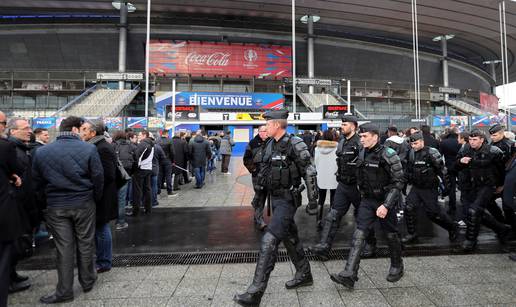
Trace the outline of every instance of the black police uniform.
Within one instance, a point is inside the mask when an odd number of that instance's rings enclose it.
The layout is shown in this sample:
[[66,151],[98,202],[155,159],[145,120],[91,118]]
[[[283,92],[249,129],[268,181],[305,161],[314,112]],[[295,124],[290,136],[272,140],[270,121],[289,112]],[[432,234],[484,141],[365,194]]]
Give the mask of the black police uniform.
[[[339,228],[342,217],[345,216],[351,204],[354,206],[356,215],[360,201],[360,194],[357,187],[356,170],[356,164],[361,146],[358,134],[354,134],[348,138],[344,136],[339,142],[336,153],[338,170],[336,174],[338,184],[334,198],[333,205],[325,217],[320,239],[318,244],[309,249],[324,261],[328,260],[330,250],[334,239]],[[358,120],[355,116],[349,115],[344,115],[341,122],[349,122],[357,124]],[[374,233],[372,233],[371,242],[370,246],[374,245]],[[372,251],[373,247],[367,248]],[[370,257],[370,254],[365,255]]]
[[[408,160],[406,170],[407,180],[412,187],[406,199],[406,204],[404,212],[408,235],[401,241],[404,243],[411,243],[417,241],[416,226],[417,208],[423,204],[427,216],[431,221],[447,230],[449,234],[450,241],[455,241],[457,237],[457,225],[453,221],[442,209],[438,203],[438,195],[439,177],[445,182],[445,186],[450,186],[446,177],[444,165],[442,158],[438,150],[432,147],[424,146],[421,150],[417,151],[411,149],[408,155]],[[424,139],[421,133],[416,133],[409,138],[411,142]]]
[[[495,232],[498,236],[502,243],[510,231],[509,227],[497,221],[492,215],[485,211],[485,208],[492,198],[497,186],[503,185],[500,174],[504,172],[503,157],[503,153],[499,148],[490,145],[485,142],[478,150],[474,150],[469,144],[464,145],[459,152],[457,156],[457,167],[461,173],[461,198],[463,203],[467,208],[466,225],[467,223],[466,239],[463,243],[463,249],[466,251],[472,251],[476,246],[480,225],[481,223]],[[464,164],[460,161],[464,157],[471,157],[469,164]]]
[[[498,221],[503,222],[511,226],[514,232],[516,229],[516,217],[513,210],[509,204],[502,202],[503,206],[503,213],[496,203],[496,199],[500,198],[502,195],[501,193],[497,194],[495,193],[492,200],[488,205],[487,209]],[[508,139],[504,137],[503,139],[497,142],[493,142],[492,145],[498,147],[502,151],[504,155],[503,160],[504,166],[511,158],[515,150],[514,141]],[[495,124],[489,129],[489,133],[492,134],[503,130],[505,127],[499,124]],[[502,177],[501,181],[504,181],[505,176],[505,172],[499,175]]]
[[[386,234],[388,245],[390,252],[391,264],[387,280],[391,282],[397,282],[403,275],[403,262],[401,256],[401,243],[398,236],[396,211],[394,210],[404,183],[404,177],[401,162],[395,151],[378,143],[371,148],[361,150],[358,156],[357,165],[358,172],[357,179],[360,192],[362,197],[357,216],[357,227],[354,233],[351,248],[345,268],[341,273],[331,275],[332,280],[343,285],[348,288],[352,289],[357,278],[360,259],[367,235],[375,222],[379,221],[381,228]],[[369,132],[379,134],[378,128],[371,124],[365,124],[360,127],[360,133]],[[376,211],[383,204],[388,210],[387,216],[382,219],[377,218]]]
[[[311,156],[305,143],[299,138],[286,133],[277,141],[273,137],[267,142],[263,159],[263,163],[257,178],[258,184],[265,187],[271,195],[271,203],[273,211],[273,215],[262,238],[259,257],[256,268],[253,281],[245,293],[234,297],[235,302],[244,306],[259,305],[277,258],[278,246],[282,241],[288,254],[296,269],[296,273],[293,280],[288,281],[285,285],[287,289],[313,284],[309,262],[305,256],[302,244],[299,239],[294,217],[297,209],[301,204],[301,192],[304,186],[300,185],[302,177],[306,183],[307,195],[311,205],[317,207],[317,196],[316,171],[311,162]],[[287,110],[267,112],[264,117],[268,120],[273,119],[285,119],[289,116]]]
[[252,181],[255,194],[251,203],[255,211],[254,218],[254,222],[261,230],[266,226],[263,216],[264,208],[267,196],[267,193],[263,186],[258,185],[257,179],[262,163],[264,150],[268,139],[264,140],[257,134],[248,144],[245,151],[243,159],[244,165],[252,175]]

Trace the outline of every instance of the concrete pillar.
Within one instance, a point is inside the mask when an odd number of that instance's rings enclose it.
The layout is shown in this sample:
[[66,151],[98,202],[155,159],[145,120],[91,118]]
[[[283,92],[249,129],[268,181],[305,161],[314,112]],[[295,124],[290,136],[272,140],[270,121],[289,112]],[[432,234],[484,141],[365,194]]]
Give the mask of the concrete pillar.
[[[128,7],[126,1],[121,1],[120,6],[120,14],[119,37],[119,72],[122,73],[126,72],[126,68],[127,46],[127,25]],[[119,81],[119,89],[125,89],[125,81]]]
[[[307,50],[308,68],[308,77],[310,78],[314,78],[314,49],[313,28],[313,16],[309,15],[308,16],[307,22],[308,30],[308,36],[307,40],[308,46]],[[309,86],[309,93],[312,94],[314,93],[314,88],[313,86]]]
[[[443,86],[445,87],[449,87],[449,77],[448,70],[447,49],[447,39],[445,35],[444,34],[441,38],[442,56],[443,79]],[[444,94],[444,100],[445,102],[449,100],[449,94]],[[445,111],[445,115],[448,115],[448,107],[446,103],[444,106]]]

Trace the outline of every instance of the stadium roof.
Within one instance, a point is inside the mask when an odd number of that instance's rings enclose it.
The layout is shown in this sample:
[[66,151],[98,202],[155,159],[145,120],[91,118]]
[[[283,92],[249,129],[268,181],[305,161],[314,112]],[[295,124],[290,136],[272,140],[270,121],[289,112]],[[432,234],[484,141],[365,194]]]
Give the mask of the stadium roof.
[[[421,50],[440,53],[440,43],[431,41],[436,36],[446,34],[456,35],[448,44],[450,56],[483,67],[482,61],[500,59],[500,44],[498,0],[418,0],[418,24]],[[411,0],[297,0],[296,13],[298,19],[304,15],[309,14],[321,16],[321,20],[315,25],[316,34],[338,36],[370,41],[410,48],[412,43]],[[173,23],[204,25],[232,26],[289,31],[291,13],[290,0],[152,0],[153,17],[159,17],[162,21],[174,19]],[[41,0],[37,1],[25,0],[1,0],[0,5],[4,15],[47,14],[77,13],[116,14],[110,0]],[[516,49],[516,2],[506,0],[509,63],[511,75],[516,76],[516,67],[513,53]],[[130,18],[144,17],[146,10],[146,0],[131,0],[138,10]],[[305,26],[299,22],[300,31]],[[499,67],[498,76],[502,75]]]

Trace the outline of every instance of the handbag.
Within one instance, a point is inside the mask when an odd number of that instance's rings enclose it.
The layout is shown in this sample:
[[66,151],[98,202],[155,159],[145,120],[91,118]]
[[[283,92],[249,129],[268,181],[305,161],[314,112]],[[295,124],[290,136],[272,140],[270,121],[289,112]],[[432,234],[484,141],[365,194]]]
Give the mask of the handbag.
[[117,158],[116,178],[116,182],[117,188],[121,188],[122,187],[130,180],[131,180],[131,177],[125,169],[123,165],[120,160],[120,159]]

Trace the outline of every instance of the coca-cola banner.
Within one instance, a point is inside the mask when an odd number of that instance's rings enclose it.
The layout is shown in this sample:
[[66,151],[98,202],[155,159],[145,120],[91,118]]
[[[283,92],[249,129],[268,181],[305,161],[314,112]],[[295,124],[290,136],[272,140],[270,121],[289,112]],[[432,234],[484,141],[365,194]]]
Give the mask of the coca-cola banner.
[[163,75],[174,74],[188,74],[194,76],[221,76],[238,77],[277,78],[292,77],[292,70],[291,47],[272,45],[223,43],[180,41],[155,41],[150,41],[150,72]]
[[481,109],[485,111],[490,112],[495,114],[498,113],[498,97],[493,95],[487,94],[489,93],[480,92],[480,101]]

